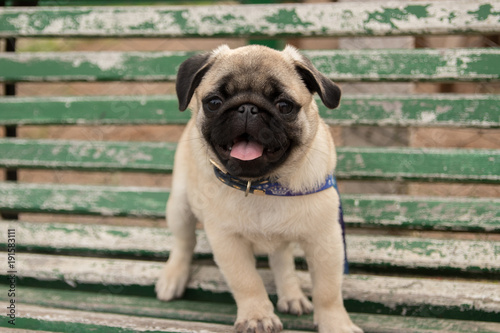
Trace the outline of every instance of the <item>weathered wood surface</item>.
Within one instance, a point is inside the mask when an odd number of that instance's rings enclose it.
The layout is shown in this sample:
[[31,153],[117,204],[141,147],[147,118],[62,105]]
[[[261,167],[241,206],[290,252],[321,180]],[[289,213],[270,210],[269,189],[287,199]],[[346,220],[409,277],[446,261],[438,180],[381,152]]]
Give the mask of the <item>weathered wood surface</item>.
[[418,148],[371,148],[339,147],[337,151],[337,167],[335,173],[341,179],[368,179],[400,179],[431,181],[467,181],[498,182],[500,178],[500,150],[444,149]]
[[[132,314],[124,315],[109,313],[100,313],[89,311],[81,311],[42,307],[34,305],[22,304],[17,315],[15,328],[20,329],[34,329],[46,332],[83,332],[106,333],[130,333],[139,332],[158,333],[162,332],[167,333],[224,333],[231,332],[233,326],[217,324],[188,321],[153,318],[145,316],[136,316]],[[8,328],[6,323],[10,318],[0,316],[3,320],[0,326]],[[33,297],[38,298],[40,295],[35,292],[32,288],[27,291]],[[7,307],[7,303],[2,302],[1,305]],[[52,291],[56,294],[62,295],[57,291]],[[19,332],[17,330],[12,333]],[[11,331],[4,331],[8,333]],[[83,298],[87,301],[86,297]]]
[[346,3],[315,4],[241,5],[149,7],[46,7],[25,9],[9,8],[0,11],[0,37],[32,36],[123,37],[142,36],[155,37],[262,37],[396,35],[423,34],[492,33],[499,31],[498,18],[500,3],[496,0],[464,1],[449,1],[381,1],[364,3],[362,7]]
[[[346,234],[348,260],[352,266],[365,268],[404,269],[412,271],[421,270],[433,270],[477,273],[500,274],[500,243],[492,241],[449,240],[415,237]],[[131,227],[53,223],[0,222],[0,229],[12,228],[16,230],[16,236],[23,240],[18,245],[19,251],[49,252],[82,255],[101,255],[117,257],[167,258],[173,246],[173,237],[170,230],[163,228]],[[195,258],[212,258],[211,248],[204,232],[198,230]],[[296,246],[294,254],[298,261],[304,261],[302,249]],[[7,248],[5,241],[0,241],[0,247]]]
[[[437,94],[433,95],[405,95],[401,96],[385,95],[343,95],[339,109],[329,110],[318,101],[321,116],[331,125],[363,125],[434,126],[492,128],[500,127],[500,115],[497,108],[500,103],[500,95]],[[190,112],[179,112],[177,98],[172,95],[163,95],[159,96],[98,96],[72,97],[28,97],[0,98],[0,125],[81,125],[114,124],[118,125],[131,124],[185,124],[190,118]]]
[[[345,278],[344,294],[348,311],[364,311],[351,317],[368,332],[499,332],[500,300],[498,280],[500,266],[498,241],[427,238],[430,233],[391,232],[390,228],[500,233],[500,200],[496,198],[446,198],[372,195],[342,195],[345,216],[348,227],[386,228],[388,235],[347,234],[348,257],[355,270],[376,271],[378,275],[350,275]],[[13,225],[19,244],[19,329],[125,332],[148,329],[152,331],[226,331],[230,326],[171,322],[164,319],[201,320],[231,325],[237,313],[224,280],[215,266],[195,266],[186,299],[164,304],[154,298],[153,285],[164,263],[146,260],[168,257],[173,238],[166,229],[52,223],[0,222],[1,231]],[[500,0],[416,1],[365,2],[363,7],[345,3],[250,6],[90,7],[0,8],[0,37],[191,37],[265,37],[472,34],[500,34]],[[500,50],[493,48],[439,50],[341,50],[304,52],[327,77],[339,82],[370,81],[422,81],[443,82],[500,80]],[[177,52],[65,52],[0,54],[0,82],[85,81],[174,81],[179,64],[193,53]],[[500,128],[499,95],[372,96],[346,96],[338,110],[319,109],[329,124],[340,125],[438,126]],[[500,182],[499,150],[340,148],[338,176],[345,179]],[[174,96],[0,98],[0,125],[93,124],[185,124],[190,114],[178,112]],[[58,141],[0,140],[0,167],[124,171],[171,172],[174,144]],[[163,218],[169,190],[153,188],[0,183],[0,212],[30,212]],[[299,318],[283,316],[286,328],[313,330],[312,315]],[[197,259],[211,258],[210,248],[203,232],[198,233]],[[260,270],[269,293],[276,294],[269,270]],[[303,287],[310,295],[311,283],[307,272],[298,273]],[[460,318],[474,321],[460,321],[436,318]],[[302,253],[296,249],[297,261],[302,261]],[[403,272],[407,277],[385,276]],[[4,292],[0,300],[10,301]]]
[[[224,333],[229,332],[236,316],[236,306],[232,304],[201,302],[178,300],[167,303],[159,302],[151,298],[121,295],[113,293],[95,295],[83,292],[28,288],[22,290],[35,303],[43,299],[49,302],[57,297],[61,301],[55,305],[61,304],[64,299],[79,299],[78,306],[81,310],[68,309],[64,306],[60,309],[27,304],[22,304],[15,326],[21,329],[42,329],[46,331],[88,331],[108,333],[118,332],[122,333],[135,332],[145,330],[152,333],[158,332],[201,333]],[[363,328],[366,333],[423,333],[452,333],[496,333],[500,331],[500,324],[485,322],[412,317],[403,317],[354,313],[349,314],[356,324]],[[301,333],[296,329],[313,330],[311,315],[296,317],[285,315],[280,315],[286,328],[294,329],[282,333]],[[101,305],[107,304],[112,308],[106,313],[94,312],[96,303]],[[225,325],[190,321],[202,318],[208,318],[210,322],[216,321]],[[7,317],[0,315],[3,320],[0,325],[6,327]],[[161,318],[175,317],[177,313],[177,320]],[[1,306],[8,305],[2,301]],[[159,311],[153,311],[155,306]]]
[[[377,179],[466,182],[483,182],[500,183],[500,150],[482,149],[387,148],[371,148],[338,147],[337,152],[337,167],[334,174],[340,179]],[[15,168],[60,169],[73,169],[89,171],[115,171],[160,172],[167,173],[172,172],[176,143],[135,142],[81,141],[49,140],[0,139],[0,167]]]
[[[40,6],[97,6],[122,5],[142,5],[145,3],[140,0],[72,0],[68,1],[54,0],[37,0],[37,5]],[[164,5],[167,3],[171,3],[176,4],[180,2],[177,0],[148,0],[148,4],[160,4]],[[199,4],[199,0],[184,0],[183,3]],[[222,3],[226,0],[211,0],[210,2],[214,4],[218,3]],[[17,0],[19,3],[28,2],[31,0]],[[245,3],[246,0],[239,0],[235,2]]]
[[[454,280],[422,278],[409,278],[388,276],[352,275],[345,276],[343,286],[343,298],[351,311],[372,313],[418,315],[425,317],[438,315],[443,318],[494,321],[500,313],[500,294],[498,294],[498,284],[490,282],[469,282]],[[142,295],[153,295],[153,286],[164,265],[162,262],[117,259],[85,258],[31,254],[23,254],[23,260],[19,262],[19,284],[30,281],[30,285],[65,285],[82,290],[99,286],[106,290],[119,288],[119,292],[125,294],[133,292],[133,288],[139,288]],[[218,268],[214,266],[196,265],[192,267],[191,278],[186,287],[190,290],[209,294],[214,298],[218,294],[228,294],[229,290]],[[262,268],[260,272],[267,290],[272,295],[276,294],[271,272]],[[302,288],[308,296],[311,292],[311,282],[308,272],[297,272]],[[73,308],[78,307],[78,302],[73,299],[69,302]],[[30,303],[30,299],[23,299],[24,302]],[[45,302],[45,306],[56,306]]]
[[178,107],[177,97],[173,95],[151,96],[95,96],[73,97],[24,97],[0,98],[0,125],[70,125],[74,124],[83,125],[114,124],[118,125],[133,124],[186,124],[191,116],[190,112],[179,112]]
[[[452,198],[412,196],[362,195],[345,194],[341,196],[346,222],[353,226],[362,226],[450,230],[460,230],[500,232],[500,200],[496,198],[476,198],[460,197]],[[114,216],[137,216],[151,218],[165,218],[165,207],[169,194],[168,190],[156,188],[41,184],[19,184],[0,182],[0,211],[57,213]]]
[[71,169],[86,170],[109,171],[113,170],[147,172],[159,172],[170,173],[173,168],[174,156],[177,143],[133,142],[85,141],[45,140],[0,139],[0,151],[5,163],[0,162],[0,166],[11,167]]
[[[335,81],[451,81],[500,80],[500,50],[496,48],[475,48],[473,49],[419,49],[409,50],[405,49],[363,50],[320,50],[303,52],[323,74]],[[0,81],[8,82],[27,81],[174,81],[180,64],[195,53],[191,52],[106,52],[44,52],[11,54],[7,53],[0,54]]]
[[497,108],[500,103],[500,95],[439,94],[429,95],[404,95],[400,96],[388,95],[377,95],[366,94],[362,95],[343,95],[339,109],[329,110],[318,100],[321,117],[330,125],[356,125],[389,126],[416,126],[477,127],[484,128],[500,126],[500,115]]
[[140,216],[154,218],[165,216],[165,205],[168,199],[169,192],[164,189],[154,188],[132,187],[81,186],[70,185],[66,186],[45,184],[28,184],[0,183],[0,206],[2,211],[14,210],[28,212],[61,213],[112,216]]

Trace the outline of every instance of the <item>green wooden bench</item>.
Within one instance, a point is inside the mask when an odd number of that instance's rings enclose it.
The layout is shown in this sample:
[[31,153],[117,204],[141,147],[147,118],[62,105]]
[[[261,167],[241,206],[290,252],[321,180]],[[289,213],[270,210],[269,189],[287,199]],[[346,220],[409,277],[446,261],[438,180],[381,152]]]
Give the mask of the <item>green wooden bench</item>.
[[[229,332],[237,310],[222,276],[212,261],[211,252],[203,231],[199,230],[195,264],[185,297],[166,304],[155,299],[154,284],[171,247],[171,235],[166,228],[138,221],[162,219],[169,188],[140,186],[30,182],[23,180],[22,171],[33,169],[62,171],[153,174],[163,177],[172,171],[175,142],[80,140],[57,140],[43,137],[43,130],[36,138],[22,137],[22,129],[37,126],[79,126],[160,125],[185,124],[190,114],[178,112],[176,96],[166,94],[127,96],[1,96],[0,101],[0,124],[6,137],[0,139],[0,166],[7,174],[0,183],[1,249],[15,251],[15,256],[3,256],[0,290],[2,329],[31,329],[56,332],[135,332]],[[37,7],[4,7],[0,9],[0,35],[8,52],[0,52],[0,79],[5,85],[5,95],[14,95],[16,84],[46,82],[174,82],[178,65],[195,52],[98,51],[11,52],[14,39],[81,38],[217,38],[276,39],[316,37],[330,38],[420,35],[500,35],[500,1],[418,1],[310,4],[143,6],[96,6],[128,1],[67,1],[65,7],[55,7],[60,1],[39,0]],[[346,191],[341,195],[348,229],[347,248],[351,269],[343,285],[345,304],[354,321],[367,332],[500,332],[500,198],[493,195],[482,197],[412,195],[403,193],[353,193]],[[500,48],[480,48],[351,50],[341,49],[303,51],[321,71],[337,82],[489,82],[500,81]],[[342,189],[353,181],[440,184],[487,185],[497,191],[500,181],[500,146],[490,148],[376,147],[339,146],[337,174]],[[339,110],[320,109],[327,122],[346,130],[354,126],[390,127],[399,129],[444,128],[459,136],[464,127],[488,132],[500,126],[500,94],[346,94]],[[298,317],[280,315],[286,329],[313,331],[312,315]],[[272,299],[276,293],[264,258],[259,258],[259,266]],[[305,291],[310,292],[310,280],[306,271],[298,273]],[[108,217],[123,217],[123,223],[106,223]],[[297,266],[304,267],[301,251],[296,249]],[[100,224],[85,216],[101,217]],[[71,224],[65,218],[72,213]]]

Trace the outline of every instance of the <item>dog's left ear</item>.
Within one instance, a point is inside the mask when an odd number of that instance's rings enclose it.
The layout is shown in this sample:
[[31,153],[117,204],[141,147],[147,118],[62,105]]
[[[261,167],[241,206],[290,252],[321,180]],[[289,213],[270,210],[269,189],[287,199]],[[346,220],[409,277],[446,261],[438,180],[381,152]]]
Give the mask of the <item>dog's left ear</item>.
[[318,93],[324,105],[331,109],[337,108],[340,102],[341,92],[340,88],[324,75],[317,70],[309,59],[301,55],[299,60],[295,57],[295,68],[298,73],[311,93]]
[[179,68],[176,81],[176,91],[179,103],[179,110],[182,111],[186,110],[190,102],[196,88],[197,88],[206,72],[207,72],[212,65],[209,63],[210,53],[196,55],[184,61]]

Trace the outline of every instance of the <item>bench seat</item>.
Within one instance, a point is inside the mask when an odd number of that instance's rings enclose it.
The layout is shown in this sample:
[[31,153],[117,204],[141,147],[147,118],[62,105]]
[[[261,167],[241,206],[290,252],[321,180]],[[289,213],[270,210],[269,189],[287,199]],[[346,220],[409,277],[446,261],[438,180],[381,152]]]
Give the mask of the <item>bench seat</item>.
[[[225,333],[231,331],[231,320],[235,317],[236,309],[234,305],[207,303],[196,301],[176,301],[169,307],[164,303],[153,304],[143,297],[114,295],[101,295],[97,297],[84,292],[71,291],[67,292],[62,291],[59,297],[70,299],[78,298],[82,300],[82,307],[90,310],[70,310],[45,306],[25,305],[25,316],[22,320],[25,326],[46,331],[75,331],[100,330],[111,333],[144,331],[151,332],[174,332],[193,333],[197,332],[212,333]],[[436,333],[448,332],[463,333],[475,332],[479,333],[498,332],[499,325],[491,322],[474,322],[459,320],[393,316],[387,315],[373,315],[357,313],[351,313],[351,317],[369,332],[398,332],[417,333],[421,332]],[[312,322],[311,316],[297,317],[288,316],[285,325],[289,327],[312,327],[308,322]],[[26,288],[29,295],[35,299],[48,299],[52,297],[50,289]],[[208,317],[215,318],[219,322],[228,324],[213,324],[200,321],[193,322],[192,320],[204,320]],[[97,300],[101,304],[108,304],[110,307],[96,310],[91,304]],[[160,318],[166,312],[181,319],[164,319]],[[116,311],[124,314],[111,313],[121,304],[122,309],[128,310]],[[292,331],[285,329],[284,333],[302,333],[302,329]],[[161,309],[161,314],[154,310]]]
[[[194,265],[186,294],[183,300],[166,303],[155,300],[153,291],[156,278],[163,266],[163,262],[50,255],[25,254],[20,269],[25,282],[30,288],[24,290],[23,303],[52,307],[115,313],[143,315],[173,319],[182,319],[182,313],[175,305],[189,303],[185,305],[187,310],[198,309],[200,305],[191,305],[194,301],[219,299],[217,305],[212,305],[213,319],[206,313],[204,318],[198,318],[193,313],[188,319],[231,324],[235,317],[235,306],[230,302],[231,296],[222,276],[216,267],[202,264]],[[345,303],[348,311],[377,314],[416,316],[426,317],[433,316],[455,319],[470,319],[494,322],[500,312],[498,284],[483,282],[470,282],[454,279],[384,276],[354,274],[346,276],[343,288]],[[283,315],[287,328],[313,330],[311,316],[306,316],[294,320],[295,316]],[[270,295],[276,295],[270,271],[262,268],[260,272]],[[311,284],[308,273],[299,273],[299,278],[306,294],[310,295]],[[222,311],[224,320],[216,316]],[[490,327],[500,327],[498,323]]]

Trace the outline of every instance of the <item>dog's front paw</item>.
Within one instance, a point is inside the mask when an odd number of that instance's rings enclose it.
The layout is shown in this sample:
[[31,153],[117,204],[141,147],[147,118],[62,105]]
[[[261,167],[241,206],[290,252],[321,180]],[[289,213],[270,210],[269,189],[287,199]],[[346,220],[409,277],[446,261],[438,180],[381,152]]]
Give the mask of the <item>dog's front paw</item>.
[[304,294],[291,298],[286,297],[282,297],[278,299],[277,307],[279,311],[284,313],[288,313],[299,316],[303,314],[310,314],[313,310],[313,305]]
[[282,324],[278,317],[274,314],[271,316],[255,319],[250,319],[238,321],[235,324],[235,331],[238,333],[275,333],[280,332],[283,328]]
[[275,333],[279,332],[284,328],[279,318],[274,314],[272,306],[269,301],[269,304],[263,304],[246,307],[247,311],[243,308],[238,308],[238,317],[234,327],[237,333]]
[[155,288],[156,294],[158,299],[164,301],[169,301],[175,298],[181,297],[185,289],[189,276],[189,265],[175,264],[171,262],[167,262],[162,271],[156,284]]

